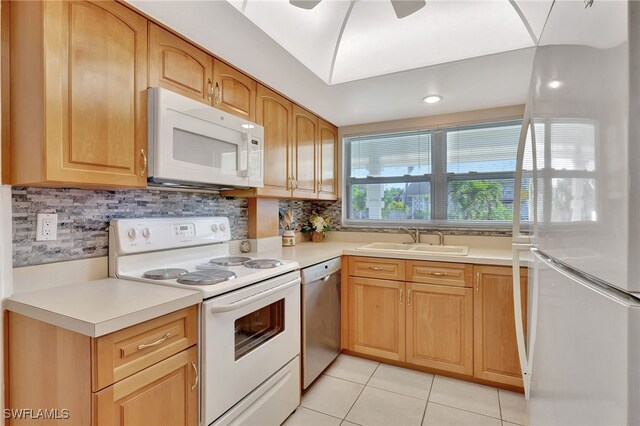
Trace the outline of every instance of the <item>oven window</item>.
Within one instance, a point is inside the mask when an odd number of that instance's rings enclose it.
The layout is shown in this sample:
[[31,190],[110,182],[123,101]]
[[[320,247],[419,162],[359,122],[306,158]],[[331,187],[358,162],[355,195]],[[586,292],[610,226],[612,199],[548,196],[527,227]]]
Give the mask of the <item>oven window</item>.
[[242,317],[235,321],[235,361],[244,356],[284,331],[284,298]]

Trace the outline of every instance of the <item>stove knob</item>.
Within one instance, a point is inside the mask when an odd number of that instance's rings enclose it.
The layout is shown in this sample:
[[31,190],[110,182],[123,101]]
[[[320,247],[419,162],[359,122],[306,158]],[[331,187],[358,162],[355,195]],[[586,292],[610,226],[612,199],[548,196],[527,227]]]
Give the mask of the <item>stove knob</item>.
[[142,232],[142,234],[145,239],[149,239],[152,234],[151,230],[149,228],[145,228]]
[[222,222],[219,226],[220,231],[225,232],[226,230],[226,225],[223,223]]
[[217,232],[218,230],[218,225],[214,223],[214,224],[211,225],[211,229],[213,232]]
[[138,235],[138,231],[135,229],[132,228],[128,231],[128,235],[131,240],[135,240],[136,239]]

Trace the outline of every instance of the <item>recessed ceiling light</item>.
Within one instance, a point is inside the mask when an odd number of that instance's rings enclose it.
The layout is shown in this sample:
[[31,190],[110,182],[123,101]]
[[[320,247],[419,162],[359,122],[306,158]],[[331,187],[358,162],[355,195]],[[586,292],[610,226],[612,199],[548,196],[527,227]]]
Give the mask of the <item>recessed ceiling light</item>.
[[443,98],[442,96],[438,95],[429,95],[423,99],[423,102],[431,104],[436,103],[442,100]]
[[243,124],[240,126],[246,129],[251,129],[255,127],[254,125],[248,124]]
[[562,84],[560,81],[556,80],[553,80],[549,82],[548,85],[550,88],[555,89],[559,88]]

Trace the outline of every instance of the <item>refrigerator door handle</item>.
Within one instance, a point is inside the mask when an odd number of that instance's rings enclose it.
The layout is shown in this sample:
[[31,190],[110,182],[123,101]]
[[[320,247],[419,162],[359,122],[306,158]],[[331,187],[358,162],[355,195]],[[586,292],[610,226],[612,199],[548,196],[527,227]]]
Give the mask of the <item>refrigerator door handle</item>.
[[530,102],[528,101],[525,107],[517,152],[514,185],[513,226],[513,242],[526,244],[530,242],[530,236],[521,234],[520,222],[521,200],[522,190],[521,190],[523,174],[525,150],[528,130],[531,122],[530,115]]
[[[528,252],[531,248],[531,244],[526,244],[514,243],[512,246],[513,259],[512,264],[514,316],[515,324],[516,338],[525,394],[525,398],[529,400],[529,395],[532,361],[533,339],[529,339],[530,345],[528,354],[527,349],[522,306],[521,282],[520,277],[520,269],[521,265],[520,258],[522,252]],[[533,285],[533,298],[530,309],[531,317],[531,322],[529,332],[530,337],[535,335],[535,324],[537,321],[537,294],[535,280],[529,279],[529,285]]]

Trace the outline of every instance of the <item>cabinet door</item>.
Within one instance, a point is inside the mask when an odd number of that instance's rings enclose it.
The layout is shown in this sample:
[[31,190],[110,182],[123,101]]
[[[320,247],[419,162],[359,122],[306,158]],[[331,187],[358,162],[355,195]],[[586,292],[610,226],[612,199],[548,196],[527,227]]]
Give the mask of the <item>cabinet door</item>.
[[408,363],[469,375],[473,374],[473,290],[469,288],[427,284],[407,283],[407,307],[406,312],[407,330],[406,359]]
[[133,375],[99,392],[93,394],[94,402],[94,423],[100,426],[115,425],[121,426],[134,425],[198,425],[198,366],[197,347],[192,347]]
[[147,20],[119,3],[110,1],[88,2],[75,2],[45,2],[44,47],[45,67],[45,114],[46,168],[45,177],[46,181],[115,186],[146,186],[146,100],[147,78]]
[[[473,266],[476,277],[476,289],[474,297],[474,316],[475,364],[474,375],[479,378],[519,386],[523,386],[517,346],[514,317],[512,267],[486,266]],[[521,286],[523,321],[526,325],[527,287],[526,269],[521,269]]]
[[318,119],[318,126],[319,131],[318,140],[318,198],[332,200],[337,200],[337,190],[338,138],[338,129],[321,119]]
[[405,351],[404,283],[396,281],[349,277],[349,347],[352,351],[397,361],[404,361]]
[[256,81],[234,68],[218,60],[214,60],[214,106],[235,115],[253,122],[256,120],[256,97],[257,85]]
[[292,103],[283,97],[259,84],[257,94],[256,122],[264,127],[264,143],[265,149],[264,160],[264,187],[260,189],[260,195],[289,197],[291,193],[291,176],[289,165],[291,161],[292,115]]
[[205,52],[166,30],[152,23],[149,26],[149,86],[154,87],[159,86],[176,92],[207,104],[211,104],[213,93],[213,58]]
[[294,196],[301,198],[317,198],[316,183],[316,179],[317,175],[316,170],[317,165],[316,156],[318,129],[318,120],[316,116],[294,104],[293,107],[293,153],[292,172],[294,179]]

